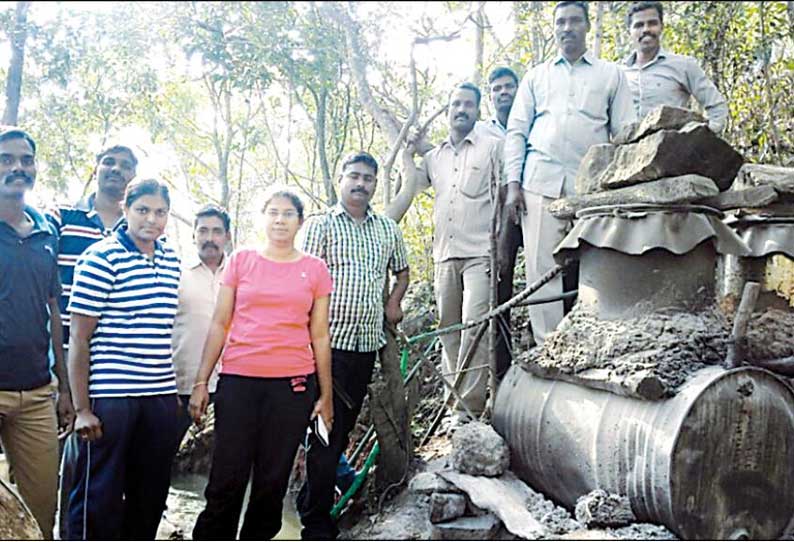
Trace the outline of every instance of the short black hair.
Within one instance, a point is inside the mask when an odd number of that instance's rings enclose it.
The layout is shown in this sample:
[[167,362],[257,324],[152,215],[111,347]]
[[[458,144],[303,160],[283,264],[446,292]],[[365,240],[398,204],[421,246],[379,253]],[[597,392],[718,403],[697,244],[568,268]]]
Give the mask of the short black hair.
[[491,84],[495,80],[502,77],[508,76],[512,78],[518,86],[519,80],[517,74],[510,68],[505,66],[497,67],[491,71],[488,77],[488,83]]
[[579,0],[565,0],[557,3],[554,8],[554,12],[555,16],[558,9],[571,5],[576,6],[583,10],[585,16],[585,20],[589,27],[590,26],[588,7],[588,2]]
[[343,173],[347,167],[355,163],[362,163],[373,168],[375,174],[377,177],[378,169],[378,164],[375,158],[368,152],[362,150],[356,151],[349,154],[343,159],[341,170]]
[[659,16],[659,20],[663,25],[663,7],[661,2],[657,1],[639,1],[631,4],[628,9],[626,20],[627,27],[631,27],[633,15],[636,13],[650,9],[655,9]]
[[107,155],[112,153],[123,152],[127,153],[130,157],[133,164],[133,167],[137,167],[138,163],[138,159],[134,153],[129,147],[122,145],[113,145],[113,146],[106,148],[96,155],[96,164],[99,164],[102,159]]
[[199,219],[203,217],[217,217],[222,221],[225,231],[229,233],[231,223],[229,214],[222,208],[213,204],[207,204],[200,209],[196,214],[194,221],[194,229],[197,227]]
[[171,203],[169,190],[166,184],[155,179],[145,179],[138,181],[133,181],[126,187],[124,203],[128,209],[134,202],[141,197],[149,195],[159,195],[164,199],[169,209]]
[[290,200],[297,212],[299,220],[303,221],[304,217],[304,206],[303,202],[295,190],[284,185],[277,184],[269,187],[265,194],[265,200],[262,209],[263,214],[272,200],[277,197]]
[[478,107],[481,102],[481,92],[478,86],[470,82],[462,82],[454,87],[453,92],[460,89],[472,91],[475,95]]
[[27,132],[19,128],[7,126],[0,128],[0,142],[15,139],[23,139],[29,143],[34,155],[36,152],[36,145],[34,140]]

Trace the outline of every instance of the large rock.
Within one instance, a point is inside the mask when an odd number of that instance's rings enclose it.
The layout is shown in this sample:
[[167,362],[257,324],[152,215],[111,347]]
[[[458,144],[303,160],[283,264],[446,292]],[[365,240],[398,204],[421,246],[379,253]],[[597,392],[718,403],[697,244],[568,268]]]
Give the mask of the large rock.
[[661,130],[635,143],[618,147],[611,165],[599,176],[597,183],[604,189],[613,189],[668,177],[675,177],[691,173],[698,174],[713,180],[720,190],[727,190],[731,185],[744,159],[727,143],[716,135],[704,124],[691,123],[678,131],[668,130]]
[[42,533],[36,520],[19,495],[0,478],[0,540],[39,540],[43,539]]
[[761,164],[744,164],[739,171],[736,180],[736,188],[767,186],[773,187],[778,193],[788,195],[794,195],[794,168],[776,166]]
[[433,540],[488,540],[493,539],[500,527],[500,521],[492,514],[472,517],[462,517],[454,520],[436,524],[433,525],[431,536]]
[[573,218],[576,212],[584,208],[596,206],[624,204],[645,203],[659,205],[688,203],[719,194],[719,190],[711,179],[699,175],[691,174],[677,177],[666,178],[617,189],[558,199],[551,204],[548,209],[551,214],[560,219],[566,219]]
[[662,130],[677,130],[684,127],[690,122],[701,123],[707,123],[707,120],[701,115],[694,111],[667,105],[662,105],[648,112],[642,120],[627,127],[615,138],[615,144],[621,145],[636,142],[647,136]]
[[622,527],[635,522],[636,518],[631,508],[628,497],[615,494],[610,494],[601,489],[590,492],[578,499],[575,508],[576,520],[589,528]]
[[508,468],[510,455],[509,450],[503,438],[489,425],[479,422],[471,422],[459,428],[452,436],[452,457],[453,467],[459,472],[476,476],[500,476]]
[[770,186],[758,186],[739,190],[732,189],[704,199],[697,203],[721,210],[729,210],[745,208],[759,208],[764,207],[778,200],[778,195],[775,189]]
[[430,502],[430,519],[431,523],[439,523],[463,516],[466,510],[466,499],[464,495],[453,493],[433,493]]
[[580,163],[575,180],[576,195],[582,195],[600,191],[600,186],[596,182],[601,174],[605,171],[612,161],[616,151],[615,145],[607,143],[605,144],[597,144],[590,147]]

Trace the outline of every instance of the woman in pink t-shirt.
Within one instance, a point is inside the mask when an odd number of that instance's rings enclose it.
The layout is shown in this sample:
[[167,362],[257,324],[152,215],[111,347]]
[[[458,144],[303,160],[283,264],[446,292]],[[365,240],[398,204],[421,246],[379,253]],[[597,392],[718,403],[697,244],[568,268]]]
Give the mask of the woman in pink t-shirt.
[[193,530],[193,539],[235,539],[246,486],[251,477],[250,500],[240,535],[241,539],[271,539],[281,528],[282,504],[297,447],[305,435],[309,421],[319,414],[329,429],[333,421],[332,390],[328,314],[332,280],[323,260],[301,252],[294,247],[295,236],[303,222],[303,203],[293,191],[282,188],[269,191],[264,207],[266,241],[261,249],[239,249],[231,255],[226,267],[190,402],[190,411],[197,422],[208,405],[207,380],[220,357],[220,377],[215,398],[215,446],[209,481],[205,493],[207,503]]

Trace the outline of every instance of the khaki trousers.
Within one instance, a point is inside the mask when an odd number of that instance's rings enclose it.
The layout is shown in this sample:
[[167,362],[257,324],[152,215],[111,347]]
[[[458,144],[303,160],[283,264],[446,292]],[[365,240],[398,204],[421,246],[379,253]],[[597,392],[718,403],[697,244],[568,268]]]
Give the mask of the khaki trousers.
[[54,398],[55,391],[52,385],[48,385],[29,391],[0,391],[0,440],[14,474],[19,493],[35,517],[46,540],[52,537],[57,495],[58,461],[57,421]]
[[[435,293],[441,328],[475,319],[487,313],[489,306],[489,260],[486,256],[479,258],[458,258],[435,263]],[[481,340],[468,366],[476,369],[464,372],[457,390],[469,409],[475,416],[481,414],[485,407],[488,376],[488,340],[487,333]],[[440,336],[443,348],[443,369],[449,383],[453,384],[473,337],[476,333],[476,327],[465,330],[446,334]],[[464,412],[463,406],[458,405],[457,412]]]
[[[554,250],[570,230],[572,225],[571,221],[558,219],[549,213],[547,208],[555,199],[532,193],[522,189],[526,212],[522,218],[522,230],[523,234],[526,266],[527,286],[531,285],[556,265],[552,255]],[[530,305],[529,314],[534,338],[537,345],[542,345],[547,334],[554,331],[563,317],[563,301],[538,305]],[[563,282],[562,275],[558,275],[555,279],[545,285],[528,299],[531,299],[563,294]]]

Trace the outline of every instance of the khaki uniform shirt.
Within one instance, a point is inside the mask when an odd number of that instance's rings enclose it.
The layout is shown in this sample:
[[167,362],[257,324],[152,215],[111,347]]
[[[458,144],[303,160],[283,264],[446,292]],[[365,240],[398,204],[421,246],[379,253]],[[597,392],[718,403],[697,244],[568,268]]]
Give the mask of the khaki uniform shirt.
[[626,125],[636,120],[636,115],[625,75],[618,65],[595,58],[590,53],[586,53],[572,65],[562,55],[536,66],[526,74],[519,85],[516,97],[509,116],[504,154],[506,178],[508,182],[521,182],[524,189],[532,193],[550,198],[556,198],[575,194],[574,181],[580,162],[591,145],[609,142]]
[[728,108],[725,98],[707,76],[693,57],[670,53],[661,48],[655,58],[650,62],[641,67],[636,65],[636,51],[627,57],[623,66],[639,118],[643,117],[651,110],[660,105],[667,105],[688,108],[692,95],[704,107],[709,123],[709,128],[717,134],[724,129],[728,114]]
[[490,244],[490,228],[492,209],[491,180],[495,179],[497,186],[502,185],[502,141],[475,127],[455,149],[449,138],[427,153],[419,170],[417,190],[422,190],[431,186],[435,189],[434,214],[435,234],[433,242],[433,256],[437,263],[453,258],[467,258],[488,256]]
[[[183,266],[178,291],[178,308],[174,323],[172,342],[174,367],[176,375],[177,387],[179,395],[191,394],[194,380],[200,364],[204,343],[208,334],[226,261],[226,256],[214,274],[196,255],[196,259]],[[207,386],[211,394],[215,391],[217,383],[217,365]]]

